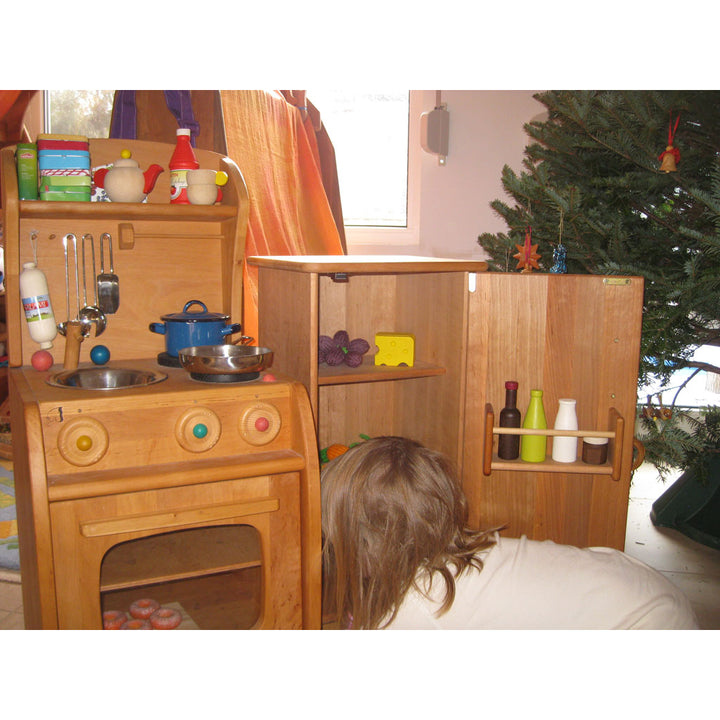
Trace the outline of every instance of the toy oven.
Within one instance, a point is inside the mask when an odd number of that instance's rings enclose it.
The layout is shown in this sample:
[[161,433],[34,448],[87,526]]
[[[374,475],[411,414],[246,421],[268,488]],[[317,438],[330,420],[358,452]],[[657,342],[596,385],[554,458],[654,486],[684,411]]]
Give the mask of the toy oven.
[[22,427],[14,428],[16,480],[21,529],[21,562],[27,628],[100,629],[104,610],[127,610],[136,599],[151,598],[182,613],[181,629],[320,628],[320,522],[317,448],[306,389],[287,379],[214,385],[193,381],[182,369],[162,368],[148,360],[149,369],[163,371],[169,378],[152,386],[108,393],[54,388],[45,383],[42,374],[28,368],[12,369],[14,417],[23,417]]

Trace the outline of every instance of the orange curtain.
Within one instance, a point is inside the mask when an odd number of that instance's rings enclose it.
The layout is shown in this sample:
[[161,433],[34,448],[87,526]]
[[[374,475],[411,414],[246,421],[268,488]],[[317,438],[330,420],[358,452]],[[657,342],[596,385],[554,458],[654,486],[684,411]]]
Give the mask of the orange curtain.
[[[223,90],[221,94],[228,156],[236,162],[246,181],[250,198],[246,255],[343,255],[343,246],[323,184],[317,144],[313,134],[308,133],[301,110],[287,102],[280,92],[259,91]],[[244,308],[243,333],[257,338],[257,269],[244,263]]]
[[321,173],[324,187],[337,227],[344,253],[347,250],[342,207],[337,169],[337,165],[334,147],[324,125],[319,111],[306,96],[306,90],[283,90],[282,93],[288,103],[296,106],[300,110],[304,125]]

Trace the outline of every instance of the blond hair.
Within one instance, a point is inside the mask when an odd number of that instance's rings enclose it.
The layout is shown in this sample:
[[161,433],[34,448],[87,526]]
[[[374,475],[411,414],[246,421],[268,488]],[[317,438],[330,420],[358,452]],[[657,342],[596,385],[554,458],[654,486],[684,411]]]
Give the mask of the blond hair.
[[455,578],[470,566],[483,567],[478,551],[491,545],[490,531],[478,533],[467,528],[467,503],[458,478],[447,458],[411,440],[398,437],[379,437],[360,444],[326,465],[322,475],[322,517],[326,608],[334,605],[340,625],[357,629],[384,627],[393,620],[407,592],[413,587],[424,593],[417,583],[420,573],[428,579],[428,592],[432,582],[438,576],[445,583],[445,595],[437,614],[441,615],[451,607],[455,594]]

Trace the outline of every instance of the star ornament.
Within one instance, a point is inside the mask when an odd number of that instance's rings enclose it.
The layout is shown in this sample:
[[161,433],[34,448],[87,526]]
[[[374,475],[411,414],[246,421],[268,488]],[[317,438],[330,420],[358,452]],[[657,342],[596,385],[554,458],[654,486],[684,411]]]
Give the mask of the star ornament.
[[538,244],[532,245],[532,228],[528,226],[525,236],[524,245],[516,245],[518,252],[512,256],[518,260],[517,269],[523,268],[522,272],[532,272],[532,268],[539,269],[538,261],[541,256],[537,252]]

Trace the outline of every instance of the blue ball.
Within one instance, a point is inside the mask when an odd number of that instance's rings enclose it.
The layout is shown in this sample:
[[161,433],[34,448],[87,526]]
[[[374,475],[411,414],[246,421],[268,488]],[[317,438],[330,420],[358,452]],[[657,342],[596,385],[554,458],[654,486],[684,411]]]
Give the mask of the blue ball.
[[110,351],[106,346],[102,345],[98,345],[93,347],[90,353],[90,357],[93,363],[97,365],[102,365],[108,362],[110,355]]

